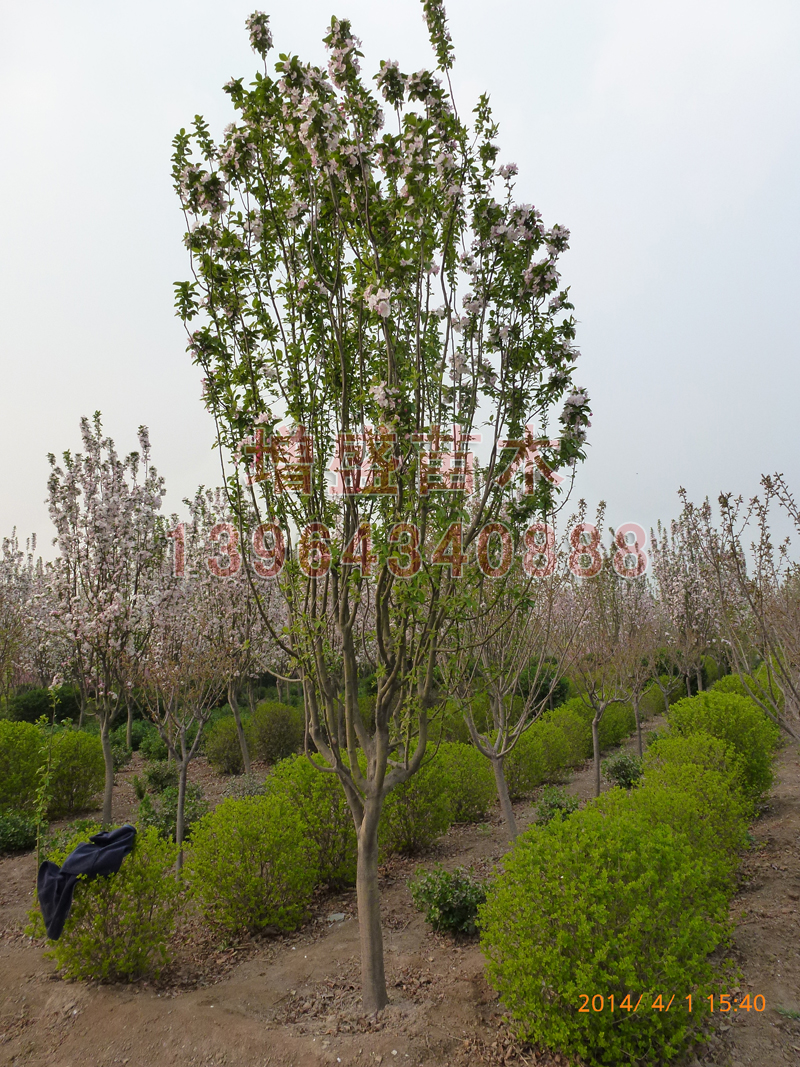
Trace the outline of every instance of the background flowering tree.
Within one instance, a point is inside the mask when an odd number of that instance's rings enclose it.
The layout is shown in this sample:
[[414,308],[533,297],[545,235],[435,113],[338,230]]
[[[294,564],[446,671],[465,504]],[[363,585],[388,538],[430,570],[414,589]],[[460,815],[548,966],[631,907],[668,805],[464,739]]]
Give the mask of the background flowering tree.
[[790,521],[795,531],[800,534],[800,510],[782,475],[762,477],[762,493],[748,501],[729,493],[719,497],[720,520],[717,525],[708,500],[696,507],[683,494],[684,506],[682,518],[712,579],[719,615],[719,628],[734,668],[739,674],[746,691],[781,728],[796,741],[800,736],[800,567],[789,555],[790,538],[776,544],[772,528],[773,509],[778,508]]
[[[387,1003],[377,879],[377,830],[384,797],[419,768],[426,748],[429,710],[437,703],[441,641],[462,605],[462,577],[481,526],[506,506],[515,534],[551,504],[552,484],[534,477],[529,457],[538,450],[552,468],[581,458],[589,399],[572,385],[574,324],[555,264],[569,236],[561,226],[545,227],[536,209],[513,198],[514,165],[498,166],[497,129],[484,96],[467,125],[443,85],[454,58],[442,4],[428,0],[423,5],[438,70],[405,74],[396,61],[381,62],[374,93],[361,76],[359,44],[346,20],[333,19],[325,42],[331,56],[327,70],[282,54],[271,77],[266,60],[273,42],[265,14],[247,20],[253,49],[266,61],[250,87],[237,78],[225,86],[238,117],[216,144],[201,118],[175,138],[174,179],[186,217],[193,278],[177,286],[177,308],[190,330],[190,351],[205,373],[206,403],[217,421],[220,443],[237,461],[226,487],[243,536],[257,523],[256,560],[249,562],[255,592],[279,569],[280,548],[263,524],[277,523],[285,533],[287,563],[278,581],[287,605],[287,632],[272,634],[303,680],[308,737],[343,785],[358,834],[358,898],[364,1004],[372,1012]],[[374,641],[377,681],[374,725],[368,728],[357,707],[359,657]],[[483,424],[486,477],[477,504],[465,509],[470,486],[468,451]],[[561,439],[549,445],[550,423],[561,407]],[[330,492],[332,453],[338,492]]]
[[149,579],[162,556],[164,541],[158,515],[164,490],[163,480],[150,463],[150,445],[146,427],[139,427],[140,450],[120,459],[111,439],[103,436],[99,412],[91,423],[85,417],[80,421],[84,453],[63,455],[63,467],[50,455],[51,472],[48,482],[50,514],[58,533],[54,541],[59,550],[51,581],[53,604],[51,631],[71,646],[76,672],[82,684],[94,693],[105,765],[103,823],[111,822],[114,770],[109,728],[124,704],[130,664],[136,661],[147,634]]

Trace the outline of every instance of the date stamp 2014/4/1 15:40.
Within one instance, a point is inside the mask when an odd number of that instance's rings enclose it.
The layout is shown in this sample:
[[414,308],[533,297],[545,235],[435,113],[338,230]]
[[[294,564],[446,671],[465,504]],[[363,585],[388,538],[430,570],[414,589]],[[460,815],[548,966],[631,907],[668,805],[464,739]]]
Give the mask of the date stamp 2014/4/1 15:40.
[[[628,993],[624,998],[618,999],[612,994],[605,996],[601,994],[579,994],[582,1002],[578,1012],[591,1012],[616,1011],[635,1012],[643,1010],[669,1011],[676,998],[676,993],[667,999],[666,994],[658,994],[653,998],[642,992],[637,999],[635,994]],[[765,1008],[765,997],[761,994],[754,995],[712,994],[699,1000],[698,1005],[702,1005],[702,1010],[721,1013],[744,1011],[764,1012]],[[681,999],[687,1002],[689,1012],[693,1011],[693,995],[689,994]]]

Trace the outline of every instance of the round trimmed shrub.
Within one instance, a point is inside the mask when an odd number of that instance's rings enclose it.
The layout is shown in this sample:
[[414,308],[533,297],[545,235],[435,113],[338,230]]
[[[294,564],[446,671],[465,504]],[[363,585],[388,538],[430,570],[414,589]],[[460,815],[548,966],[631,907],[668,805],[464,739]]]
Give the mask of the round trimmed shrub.
[[566,733],[550,719],[539,719],[523,733],[512,751],[507,757],[504,765],[506,781],[511,799],[515,800],[530,793],[535,788],[545,782],[552,782],[560,779],[571,758],[572,746]]
[[599,726],[599,736],[601,751],[616,746],[635,731],[635,716],[631,705],[624,703],[615,703],[607,707],[602,716]]
[[406,782],[395,787],[386,797],[379,825],[379,841],[382,849],[386,854],[396,853],[412,855],[428,847],[449,828],[453,820],[452,807],[443,769],[435,759],[425,764]]
[[744,792],[744,787],[742,758],[733,746],[705,732],[700,731],[688,735],[666,734],[653,741],[644,753],[643,764],[646,782],[658,776],[663,769],[691,765],[720,774],[731,792]]
[[301,709],[273,701],[265,701],[257,706],[249,725],[249,736],[257,759],[273,764],[298,752],[303,747],[304,729],[304,715]]
[[[719,860],[718,876],[727,885],[738,863],[737,853],[746,843],[747,825],[752,808],[740,793],[731,791],[728,777],[723,773],[688,763],[678,764],[666,763],[656,771],[649,772],[642,787],[633,791],[628,798],[631,810],[642,813],[651,823],[668,825],[685,836],[700,854],[712,861],[716,855]],[[612,790],[600,798],[599,804],[606,811],[606,798],[619,790]]]
[[0,810],[11,808],[18,811],[32,811],[36,802],[36,794],[39,782],[38,770],[42,762],[42,733],[34,724],[0,720]]
[[409,884],[412,900],[417,909],[425,912],[425,919],[436,932],[446,931],[456,934],[474,935],[477,931],[476,923],[478,908],[486,899],[485,885],[462,868],[457,868],[453,871],[446,871],[440,865],[432,871],[419,870]]
[[698,1013],[689,1014],[687,1002],[677,997],[669,1012],[653,1010],[602,1012],[580,1012],[587,995],[613,995],[618,1006],[629,993],[633,1000],[690,989],[698,1001],[718,987],[719,977],[709,956],[729,935],[727,894],[714,880],[715,871],[687,837],[664,824],[652,825],[647,814],[622,803],[607,813],[594,803],[567,819],[527,830],[504,860],[504,871],[491,885],[478,919],[488,976],[514,1020],[520,1037],[585,1059],[594,1064],[660,1063],[676,1056],[684,1048]]
[[750,699],[730,693],[708,691],[677,702],[671,707],[668,719],[671,730],[678,735],[686,736],[701,731],[709,734],[732,746],[742,759],[743,786],[746,793],[756,799],[767,793],[773,781],[771,765],[772,756],[779,738],[778,729]]
[[634,753],[620,752],[610,759],[603,762],[602,767],[602,774],[616,786],[629,790],[638,783],[643,774],[642,762]]
[[91,809],[94,798],[103,790],[105,774],[102,746],[99,738],[78,730],[69,729],[55,732],[52,741],[52,756],[49,813],[52,819]]
[[[353,817],[337,775],[316,768],[305,755],[297,754],[279,762],[265,782],[265,791],[267,795],[284,797],[301,818],[305,834],[315,847],[318,881],[333,886],[349,885],[355,883],[357,860],[357,841]],[[321,757],[316,756],[312,759],[321,767],[326,766]]]
[[232,715],[216,720],[207,732],[205,740],[205,754],[212,767],[219,773],[227,775],[242,774],[244,767],[243,758],[235,721]]
[[232,934],[255,932],[271,927],[286,931],[297,928],[306,916],[316,880],[315,848],[306,835],[303,821],[286,796],[274,795],[225,800],[199,824],[186,855],[185,871],[193,895],[208,921]]
[[35,847],[37,836],[37,822],[35,817],[25,812],[8,811],[0,813],[0,853],[6,852],[10,853],[27,851]]
[[585,717],[580,714],[569,704],[564,704],[544,714],[542,718],[544,722],[550,723],[561,731],[567,741],[566,759],[566,766],[571,767],[577,766],[592,755],[592,741],[591,728]]
[[[60,938],[46,954],[56,961],[64,977],[72,979],[92,979],[104,982],[133,981],[143,977],[157,978],[169,960],[169,945],[182,895],[172,872],[176,857],[175,847],[161,839],[156,830],[138,831],[133,851],[124,860],[118,873],[87,880],[84,875],[78,878],[71,911]],[[63,841],[47,858],[61,865],[73,848],[87,837],[86,829]],[[36,936],[45,936],[41,914],[37,906],[29,915],[31,922],[28,932]]]
[[452,821],[458,823],[482,822],[496,798],[496,789],[493,772],[490,763],[473,745],[456,742],[442,742],[439,746],[435,761],[441,767],[442,785],[449,795]]

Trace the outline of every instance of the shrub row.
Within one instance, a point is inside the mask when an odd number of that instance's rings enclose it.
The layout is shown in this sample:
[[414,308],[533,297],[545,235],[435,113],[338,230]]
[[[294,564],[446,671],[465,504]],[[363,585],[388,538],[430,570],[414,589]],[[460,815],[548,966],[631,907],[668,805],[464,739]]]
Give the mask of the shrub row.
[[[253,716],[243,716],[243,725],[248,747],[252,758],[274,764],[302,749],[304,733],[304,719],[302,709],[272,701],[264,701],[257,706]],[[205,742],[204,751],[212,766],[222,774],[241,774],[243,769],[243,760],[235,721],[232,714],[219,719],[210,727]]]
[[[52,738],[49,817],[58,818],[86,810],[104,786],[104,762],[99,738],[78,730],[55,728]],[[21,813],[33,812],[40,779],[39,771],[46,761],[49,741],[47,731],[31,723],[0,720],[0,811],[8,809]]]
[[[489,977],[512,1016],[521,1037],[582,1058],[589,1064],[662,1063],[679,1056],[697,1031],[698,1007],[732,975],[732,965],[711,957],[730,935],[728,912],[738,851],[743,847],[754,801],[768,787],[770,759],[777,739],[774,727],[752,702],[734,694],[711,692],[677,702],[669,712],[669,733],[654,742],[645,755],[642,783],[629,791],[615,787],[574,815],[535,826],[519,837],[478,916]],[[614,996],[618,1011],[581,1011],[587,996]],[[680,990],[669,1012],[650,1008],[660,993],[666,999]],[[641,995],[648,1010],[620,1011],[621,1005],[638,1003]],[[695,996],[695,1014],[689,1014],[686,994]]]

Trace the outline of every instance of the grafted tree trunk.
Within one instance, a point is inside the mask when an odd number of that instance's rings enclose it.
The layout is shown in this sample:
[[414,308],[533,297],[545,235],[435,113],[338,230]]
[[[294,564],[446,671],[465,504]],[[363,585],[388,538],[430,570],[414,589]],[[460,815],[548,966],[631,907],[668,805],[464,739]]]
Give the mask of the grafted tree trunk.
[[251,772],[251,764],[248,746],[241,719],[235,681],[229,680],[227,691],[228,701],[233,713],[236,729],[243,761],[244,772],[249,775]]
[[381,1010],[388,1002],[386,987],[378,878],[378,826],[382,802],[382,798],[367,798],[364,803],[364,812],[358,832],[357,873],[357,900],[362,973],[362,993],[364,1010],[370,1015]]
[[178,872],[182,870],[183,858],[183,852],[182,848],[185,831],[185,804],[188,769],[188,760],[184,754],[179,764],[179,773],[176,824],[176,843],[178,847],[178,856],[176,866]]
[[104,761],[105,774],[103,799],[102,822],[106,826],[112,822],[112,807],[114,780],[114,773],[113,756],[110,739],[110,714],[106,708],[101,713],[101,728],[100,735]]
[[518,835],[518,829],[504,771],[504,757],[496,757],[491,760],[502,814],[511,840],[515,840]]
[[599,722],[603,712],[595,712],[592,722],[592,732],[593,754],[594,769],[595,791],[595,796],[599,798],[601,791],[601,769],[599,731]]
[[639,698],[638,694],[635,694],[632,701],[635,719],[637,734],[637,739],[638,753],[640,760],[643,756],[642,734],[639,707]]

